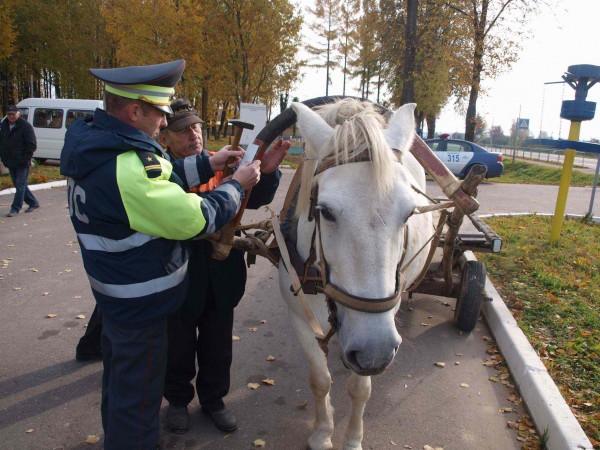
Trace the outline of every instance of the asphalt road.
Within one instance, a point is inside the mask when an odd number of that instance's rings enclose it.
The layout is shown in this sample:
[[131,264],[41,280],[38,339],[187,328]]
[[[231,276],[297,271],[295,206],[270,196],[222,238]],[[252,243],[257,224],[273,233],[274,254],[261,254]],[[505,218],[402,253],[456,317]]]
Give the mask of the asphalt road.
[[[0,449],[99,449],[102,443],[84,444],[88,435],[102,436],[99,410],[102,363],[81,363],[74,361],[74,350],[95,304],[82,266],[76,238],[68,218],[65,188],[57,188],[35,192],[43,207],[33,213],[6,219],[12,195],[0,196],[0,263]],[[373,393],[365,413],[364,449],[422,448],[426,444],[450,450],[491,449],[505,450],[521,448],[516,433],[505,425],[523,414],[522,406],[509,402],[510,389],[487,379],[497,371],[482,364],[489,356],[485,338],[491,335],[483,321],[471,335],[461,335],[452,324],[453,299],[421,296],[403,302],[397,324],[404,341],[392,366],[383,374],[373,378]],[[261,258],[250,270],[246,296],[236,311],[234,353],[231,391],[226,401],[238,416],[240,430],[227,436],[217,431],[201,413],[196,400],[191,405],[191,430],[185,435],[173,435],[163,424],[160,437],[165,448],[188,449],[251,449],[256,438],[264,439],[267,449],[305,449],[313,413],[306,364],[289,326],[284,303],[279,296],[275,269]],[[486,184],[480,187],[481,212],[535,211],[552,213],[556,187]],[[333,444],[339,449],[350,403],[344,389],[347,372],[338,358],[338,343],[333,338],[329,359],[334,381],[332,396],[337,426]],[[584,214],[589,203],[589,189],[572,187],[566,212]],[[278,211],[292,174],[287,170],[273,208]],[[268,378],[275,380],[275,385],[252,390],[245,385]],[[511,406],[512,413],[501,414],[498,409]],[[254,218],[267,216],[261,210],[252,214]],[[433,364],[440,361],[447,362],[444,369]],[[276,356],[274,362],[265,361],[268,355]],[[165,404],[160,415],[164,425]],[[76,319],[82,313],[87,319]]]

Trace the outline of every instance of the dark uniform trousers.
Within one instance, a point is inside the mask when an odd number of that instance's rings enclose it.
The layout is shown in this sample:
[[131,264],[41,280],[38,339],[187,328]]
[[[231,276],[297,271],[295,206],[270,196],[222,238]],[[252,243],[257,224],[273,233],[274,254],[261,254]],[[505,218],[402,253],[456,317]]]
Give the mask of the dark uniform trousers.
[[108,450],[155,449],[159,436],[159,412],[162,399],[164,374],[166,367],[167,341],[167,319],[163,318],[154,324],[138,329],[123,328],[105,315],[102,318],[103,327],[102,340],[102,354],[104,367],[101,412],[105,437],[104,448]]
[[[174,406],[186,406],[194,399],[194,388],[191,382],[196,374],[196,388],[202,409],[209,411],[218,411],[224,407],[223,397],[228,394],[230,387],[230,368],[232,361],[232,334],[234,314],[234,309],[219,311],[217,310],[210,277],[205,275],[207,285],[204,308],[198,317],[176,313],[168,318],[168,330],[169,348],[164,397]],[[196,373],[196,359],[198,364],[198,369]]]

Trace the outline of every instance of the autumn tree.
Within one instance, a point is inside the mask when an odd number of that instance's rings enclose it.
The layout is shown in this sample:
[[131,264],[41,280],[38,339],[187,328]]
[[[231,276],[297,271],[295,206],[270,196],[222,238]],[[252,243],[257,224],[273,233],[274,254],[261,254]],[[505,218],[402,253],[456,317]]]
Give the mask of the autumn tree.
[[[379,92],[381,85],[381,76],[383,68],[382,51],[382,41],[383,35],[380,31],[380,12],[378,2],[374,0],[361,0],[361,17],[357,22],[355,48],[355,55],[349,61],[352,72],[352,76],[359,79],[359,92],[362,97],[368,99],[373,92],[372,85],[375,84],[377,88],[377,97],[379,97]],[[373,82],[374,79],[378,81]]]
[[[399,106],[407,102],[417,102],[416,116],[419,128],[423,128],[426,120],[429,138],[434,137],[436,118],[442,108],[463,78],[457,75],[457,67],[462,67],[461,50],[464,38],[460,29],[456,27],[453,18],[455,12],[446,6],[446,0],[423,0],[398,3],[393,0],[382,0],[381,5],[381,29],[386,38],[382,42],[382,58],[385,63],[385,80],[391,95],[392,104]],[[417,22],[408,27],[407,22],[415,22],[415,7]],[[403,31],[413,27],[411,32]]]
[[315,34],[316,40],[310,39],[312,43],[305,46],[306,51],[315,57],[308,67],[326,68],[326,75],[325,96],[329,95],[329,85],[331,81],[330,73],[335,69],[339,67],[338,40],[341,31],[340,6],[340,0],[315,0],[314,7],[307,7],[307,11],[314,17],[309,23],[309,29]]
[[342,95],[346,95],[346,86],[347,78],[351,73],[348,63],[351,56],[354,52],[356,47],[357,29],[357,15],[360,9],[360,0],[342,0],[340,12],[340,24],[341,26],[339,44],[338,48],[342,61],[341,63],[343,76],[343,84]]
[[16,30],[13,20],[15,11],[10,8],[8,3],[2,3],[0,6],[0,21],[3,25],[0,29],[0,78],[1,106],[3,112],[9,104],[8,75],[5,62],[7,60],[11,57],[15,49]]
[[477,107],[477,102],[481,89],[482,78],[492,78],[509,68],[516,61],[521,42],[525,37],[527,19],[535,15],[547,2],[543,0],[449,0],[448,4],[456,13],[457,26],[465,32],[465,50],[469,55],[468,80],[468,86],[466,90],[457,92],[459,99],[467,99],[465,126],[465,139],[471,141],[475,138]]
[[242,102],[261,102],[272,105],[277,99],[279,93],[289,91],[292,84],[298,77],[301,62],[296,57],[300,42],[300,28],[303,20],[296,12],[293,5],[287,0],[221,0],[205,3],[206,16],[210,18],[210,25],[205,28],[204,33],[208,52],[203,56],[215,78],[219,80],[223,88],[221,97],[222,101],[234,100],[237,111]]
[[95,98],[97,93],[92,79],[89,75],[88,69],[111,60],[111,56],[114,52],[110,40],[105,32],[105,26],[99,11],[99,3],[94,0],[67,0],[59,2],[51,0],[29,0],[25,2],[14,2],[10,4],[13,14],[14,51],[11,57],[0,61],[0,66],[6,80],[6,90],[11,100],[16,101],[28,96],[57,97],[82,97]]

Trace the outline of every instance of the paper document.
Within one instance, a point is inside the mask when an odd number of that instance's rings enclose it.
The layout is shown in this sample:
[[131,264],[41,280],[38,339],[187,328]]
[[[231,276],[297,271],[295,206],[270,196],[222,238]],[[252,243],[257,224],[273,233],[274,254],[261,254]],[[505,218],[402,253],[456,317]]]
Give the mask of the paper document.
[[246,149],[245,155],[244,156],[241,161],[240,166],[245,166],[246,162],[251,163],[254,159],[258,150],[259,146],[256,144],[249,144]]

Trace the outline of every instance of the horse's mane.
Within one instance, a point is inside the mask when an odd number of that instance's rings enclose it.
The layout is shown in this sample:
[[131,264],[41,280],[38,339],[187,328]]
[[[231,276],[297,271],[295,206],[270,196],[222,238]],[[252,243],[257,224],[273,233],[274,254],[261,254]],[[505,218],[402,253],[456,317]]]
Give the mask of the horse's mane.
[[373,181],[374,197],[381,197],[388,194],[392,185],[393,165],[397,160],[386,141],[382,132],[385,122],[384,117],[376,111],[371,103],[359,101],[355,99],[345,99],[335,103],[324,105],[315,110],[335,131],[330,148],[318,151],[306,145],[301,184],[296,211],[297,216],[308,209],[310,201],[310,194],[313,183],[317,180],[320,175],[314,176],[315,170],[324,159],[333,159],[336,165],[344,164],[366,151],[370,156]]

